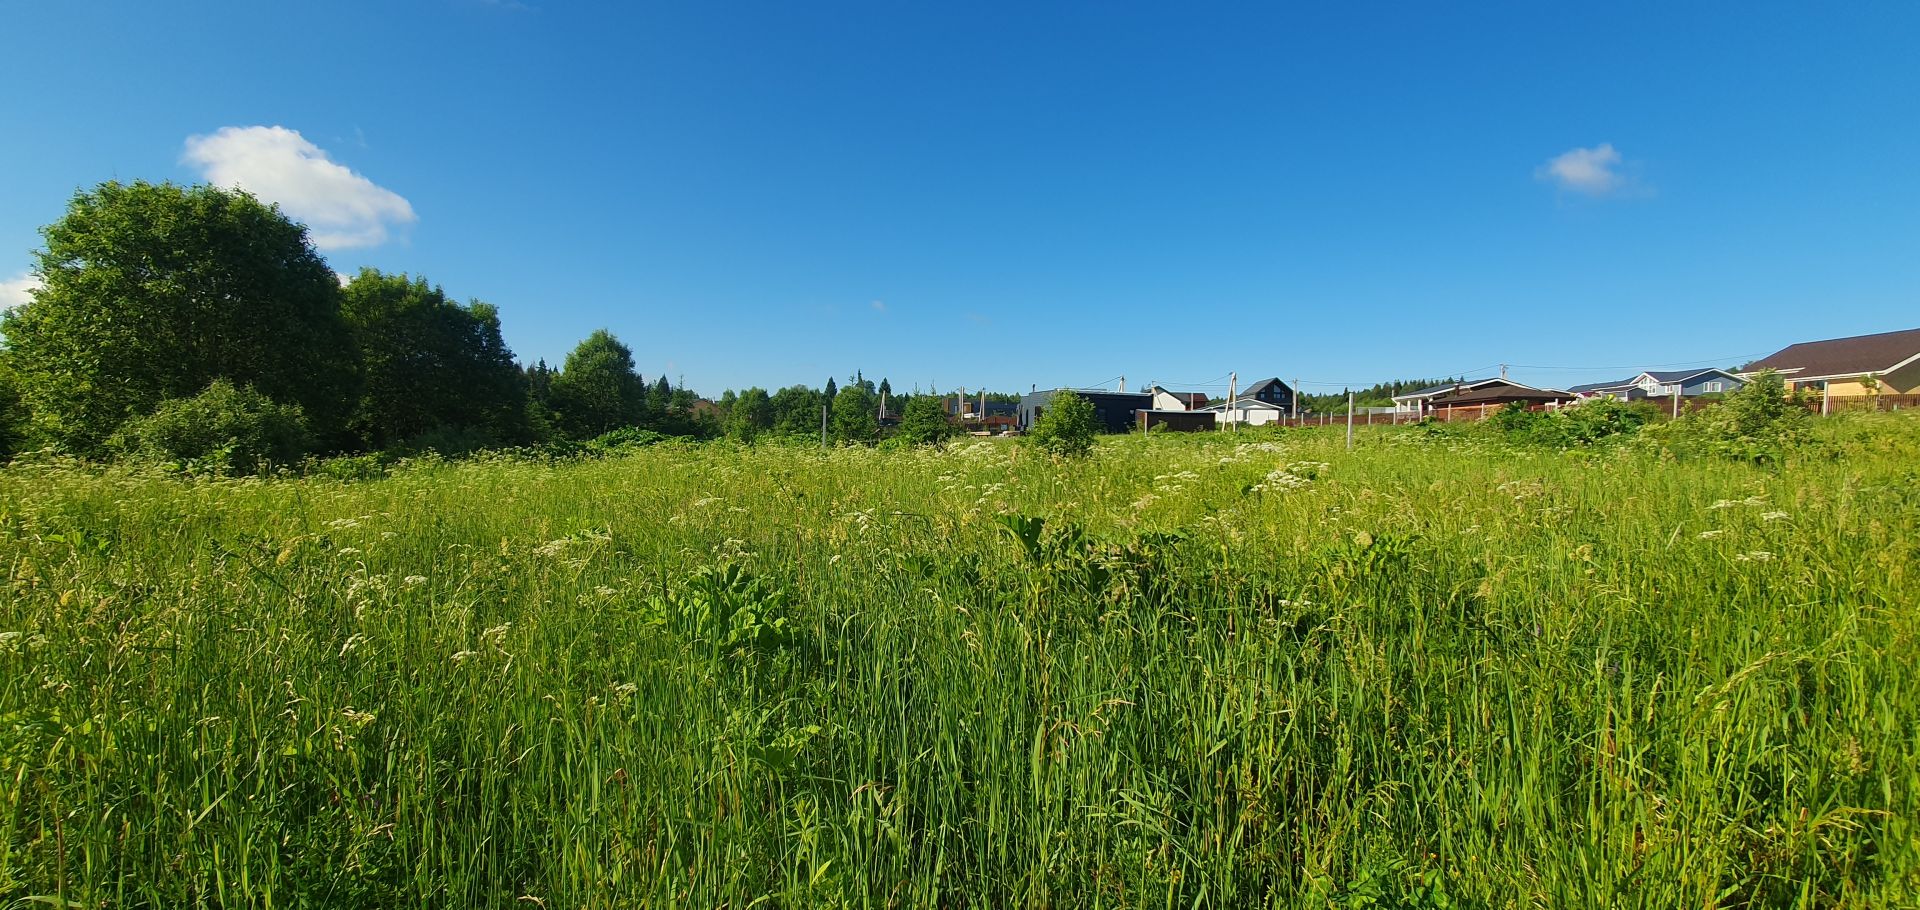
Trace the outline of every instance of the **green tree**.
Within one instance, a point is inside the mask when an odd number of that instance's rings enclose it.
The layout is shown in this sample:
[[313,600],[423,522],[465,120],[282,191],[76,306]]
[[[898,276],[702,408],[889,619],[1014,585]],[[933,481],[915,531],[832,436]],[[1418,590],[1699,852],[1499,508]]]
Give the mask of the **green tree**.
[[0,351],[0,463],[25,450],[27,444],[29,416],[7,357]]
[[1030,431],[1024,438],[1025,443],[1057,457],[1081,457],[1091,453],[1094,437],[1099,428],[1096,412],[1091,402],[1070,390],[1061,390],[1053,395],[1041,411]]
[[779,435],[817,437],[821,428],[821,407],[826,402],[821,393],[804,385],[795,385],[781,389],[772,395],[770,402],[774,432]]
[[897,437],[911,444],[917,445],[938,443],[956,434],[958,430],[948,419],[940,400],[933,396],[916,396],[909,399],[902,412]]
[[832,424],[834,437],[841,442],[866,444],[875,441],[878,434],[877,411],[878,402],[873,392],[859,384],[850,384],[839,390],[832,402]]
[[527,436],[526,381],[502,338],[496,309],[478,300],[461,306],[425,280],[364,269],[343,290],[343,314],[351,330],[361,364],[361,394],[350,426],[370,447],[382,448],[435,431],[467,434],[492,442],[520,442]]
[[592,438],[618,428],[638,426],[645,414],[646,388],[634,368],[631,350],[605,329],[599,329],[582,342],[567,357],[560,372],[552,378],[550,403],[561,430],[574,438]]
[[726,426],[727,434],[747,442],[774,428],[774,409],[772,400],[764,389],[752,387],[739,394],[727,412]]
[[663,372],[650,388],[647,397],[647,408],[651,415],[664,416],[673,407],[674,389]]
[[47,440],[73,451],[94,455],[126,418],[150,413],[164,400],[196,396],[217,378],[252,387],[276,401],[299,404],[326,444],[344,443],[345,418],[353,398],[355,372],[335,275],[310,245],[305,228],[244,192],[204,186],[110,182],[75,195],[64,218],[42,229],[46,249],[35,255],[44,288],[0,322],[22,392]]

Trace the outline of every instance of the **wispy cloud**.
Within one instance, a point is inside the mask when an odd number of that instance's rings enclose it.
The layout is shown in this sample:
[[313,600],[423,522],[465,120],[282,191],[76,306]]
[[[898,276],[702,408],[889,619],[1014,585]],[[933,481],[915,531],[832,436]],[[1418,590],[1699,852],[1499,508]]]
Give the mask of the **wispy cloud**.
[[218,185],[245,189],[264,200],[279,204],[287,213],[308,224],[315,247],[325,250],[372,246],[388,241],[392,229],[418,220],[408,200],[336,162],[297,131],[278,126],[225,127],[212,134],[187,138],[182,161],[199,169],[207,180]]
[[39,277],[28,273],[24,273],[11,279],[0,281],[0,312],[5,312],[30,302],[32,291],[41,287],[42,283]]
[[871,301],[870,307],[876,312],[884,314],[888,311],[888,307],[884,301],[876,299]]
[[1619,152],[1608,142],[1592,148],[1574,148],[1554,157],[1535,170],[1535,178],[1555,184],[1560,189],[1596,197],[1619,193],[1633,185],[1631,178],[1622,171],[1623,159]]

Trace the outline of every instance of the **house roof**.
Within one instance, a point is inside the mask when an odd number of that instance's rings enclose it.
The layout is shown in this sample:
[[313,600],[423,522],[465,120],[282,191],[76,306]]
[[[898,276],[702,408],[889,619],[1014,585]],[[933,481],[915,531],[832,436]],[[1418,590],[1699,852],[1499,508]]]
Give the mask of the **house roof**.
[[1666,371],[1647,371],[1641,375],[1647,376],[1660,383],[1684,383],[1689,380],[1705,375],[1714,374],[1723,375],[1731,377],[1733,375],[1719,368],[1696,368],[1688,370]]
[[1239,394],[1251,396],[1260,392],[1271,386],[1277,386],[1286,391],[1292,390],[1276,377],[1271,377],[1251,384]]
[[1151,387],[1154,393],[1164,393],[1172,396],[1179,400],[1187,410],[1197,410],[1206,406],[1209,397],[1204,393],[1175,392],[1156,385]]
[[1504,381],[1497,378],[1470,381],[1450,382],[1392,396],[1393,400],[1411,400],[1429,398],[1450,392],[1456,389],[1472,390],[1490,384],[1499,383]]
[[[1233,409],[1244,410],[1251,409],[1284,410],[1280,405],[1252,398],[1242,397],[1235,400],[1232,405]],[[1223,403],[1206,407],[1205,410],[1214,411],[1222,411],[1228,408],[1228,405]]]
[[1506,380],[1493,380],[1491,385],[1484,383],[1463,390],[1460,394],[1448,396],[1437,402],[1434,406],[1489,403],[1512,400],[1549,401],[1571,399],[1575,395],[1561,390],[1538,388]]
[[1634,385],[1632,379],[1586,384],[1571,386],[1567,391],[1577,394],[1592,392],[1616,390]]
[[1746,375],[1768,369],[1790,374],[1796,380],[1889,372],[1920,357],[1920,328],[1899,331],[1795,344],[1744,367],[1741,372]]

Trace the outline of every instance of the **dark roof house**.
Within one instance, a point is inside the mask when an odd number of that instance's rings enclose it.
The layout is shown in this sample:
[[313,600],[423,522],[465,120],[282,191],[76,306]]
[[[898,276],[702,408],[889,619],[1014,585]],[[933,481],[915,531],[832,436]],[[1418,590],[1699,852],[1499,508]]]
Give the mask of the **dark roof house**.
[[1745,366],[1740,374],[1750,376],[1766,370],[1777,371],[1794,386],[1827,388],[1833,394],[1864,394],[1868,389],[1861,380],[1871,376],[1886,390],[1899,394],[1920,393],[1920,329],[1906,330],[1795,344]]

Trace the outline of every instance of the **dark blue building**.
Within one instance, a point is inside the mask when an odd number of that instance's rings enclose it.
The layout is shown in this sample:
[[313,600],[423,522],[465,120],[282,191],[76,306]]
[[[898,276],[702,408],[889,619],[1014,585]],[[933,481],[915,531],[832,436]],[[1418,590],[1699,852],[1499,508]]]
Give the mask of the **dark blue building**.
[[[1148,392],[1118,392],[1102,390],[1070,390],[1092,404],[1098,422],[1107,433],[1127,433],[1135,426],[1135,411],[1151,409],[1153,395]],[[1029,429],[1049,405],[1053,396],[1062,390],[1037,391],[1023,396],[1019,404],[1018,421],[1022,431]]]

